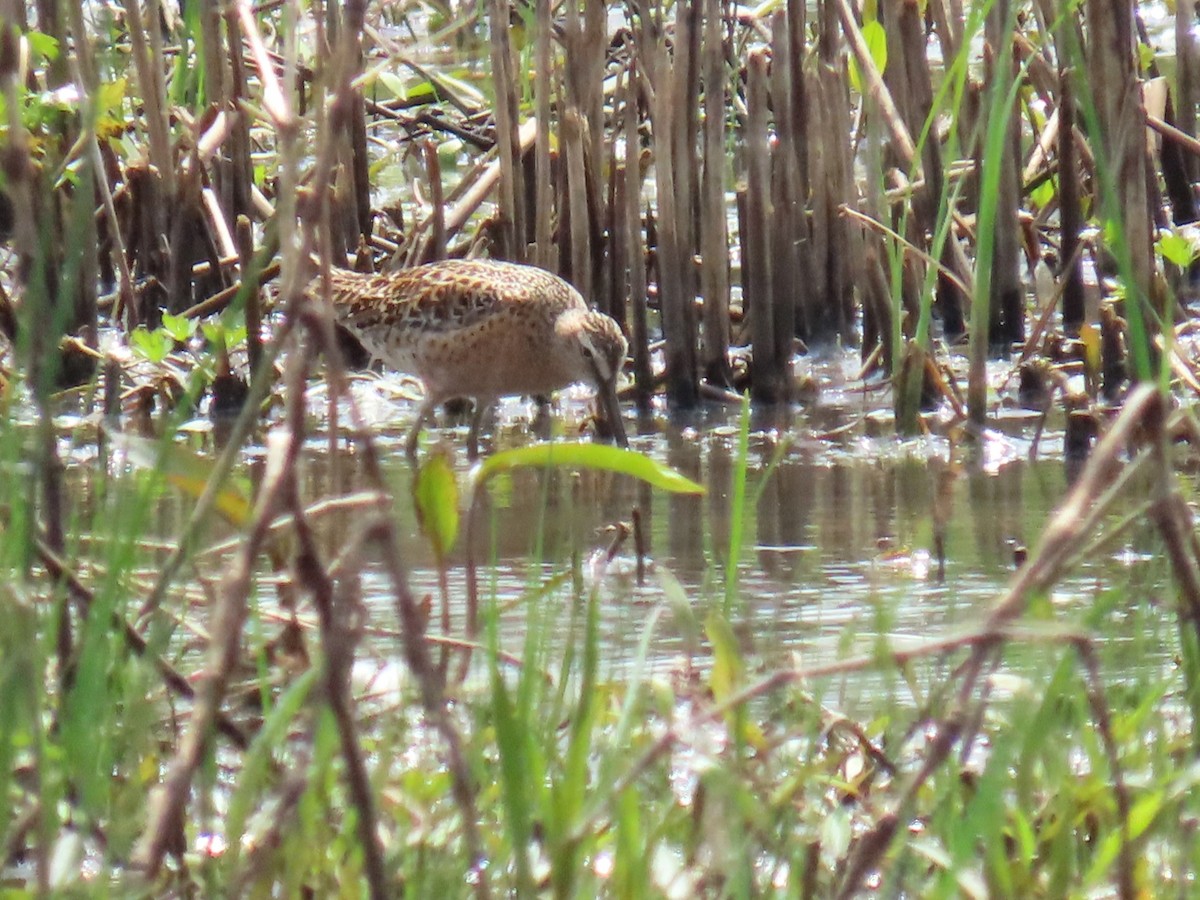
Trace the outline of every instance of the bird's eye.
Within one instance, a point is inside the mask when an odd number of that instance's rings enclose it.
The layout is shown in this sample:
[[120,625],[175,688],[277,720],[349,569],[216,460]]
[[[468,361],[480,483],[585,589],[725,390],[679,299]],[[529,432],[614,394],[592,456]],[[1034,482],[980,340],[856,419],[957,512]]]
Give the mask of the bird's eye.
[[593,351],[591,347],[585,344],[582,349],[583,355],[590,360],[593,356]]

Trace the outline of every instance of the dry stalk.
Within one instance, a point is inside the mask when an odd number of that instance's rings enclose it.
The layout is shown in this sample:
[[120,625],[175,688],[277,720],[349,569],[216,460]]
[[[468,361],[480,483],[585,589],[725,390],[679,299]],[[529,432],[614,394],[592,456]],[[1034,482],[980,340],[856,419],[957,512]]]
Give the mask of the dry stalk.
[[[318,616],[324,656],[322,672],[326,698],[335,720],[345,766],[349,792],[357,812],[358,835],[364,854],[365,874],[372,897],[379,900],[391,894],[377,823],[376,806],[365,759],[358,738],[349,688],[353,657],[352,615],[322,560],[316,537],[308,522],[301,500],[296,464],[303,450],[306,408],[305,398],[311,343],[305,342],[292,355],[289,368],[285,468],[282,474],[281,505],[290,511],[298,547],[295,562],[296,582],[311,594]],[[358,578],[355,570],[349,578]]]
[[500,176],[499,183],[500,245],[502,257],[520,261],[524,260],[526,235],[522,210],[517,200],[524,196],[520,186],[520,140],[517,124],[518,108],[512,50],[508,25],[509,5],[502,0],[489,0],[490,43],[495,91],[495,114]]
[[553,25],[550,0],[535,0],[535,53],[536,69],[534,81],[535,113],[537,124],[535,143],[535,185],[534,227],[535,253],[532,262],[551,270],[556,260],[552,245],[552,221],[554,193],[552,179],[550,145],[550,128],[552,77],[552,45],[551,40]]
[[[157,171],[164,196],[171,197],[173,190],[174,174],[168,125],[168,112],[165,106],[165,94],[159,89],[162,82],[155,72],[151,48],[146,43],[147,31],[158,31],[158,17],[153,17],[152,27],[148,29],[140,0],[126,0],[126,9],[132,53],[140,87],[148,136],[150,161]],[[157,210],[152,210],[161,226],[155,230],[160,234],[167,234],[165,223],[161,218],[168,206],[161,203]]]

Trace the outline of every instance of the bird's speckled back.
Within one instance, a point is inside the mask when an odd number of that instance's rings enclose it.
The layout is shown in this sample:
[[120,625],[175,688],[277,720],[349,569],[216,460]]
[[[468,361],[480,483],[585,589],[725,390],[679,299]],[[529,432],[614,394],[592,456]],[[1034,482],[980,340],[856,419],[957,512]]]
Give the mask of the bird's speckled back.
[[540,315],[551,320],[567,310],[588,308],[578,291],[558,276],[539,268],[494,260],[447,260],[387,273],[368,275],[337,269],[331,272],[331,298],[339,320],[356,331],[364,331],[382,325],[425,333],[455,331],[470,327],[508,307],[532,304]]
[[577,290],[558,276],[536,267],[490,260],[449,260],[384,274],[368,275],[342,270],[332,271],[330,297],[339,321],[355,333],[374,356],[393,368],[420,375],[430,396],[441,399],[457,396],[493,398],[505,395],[548,393],[575,381],[611,380],[624,358],[625,341],[613,319],[590,310]]

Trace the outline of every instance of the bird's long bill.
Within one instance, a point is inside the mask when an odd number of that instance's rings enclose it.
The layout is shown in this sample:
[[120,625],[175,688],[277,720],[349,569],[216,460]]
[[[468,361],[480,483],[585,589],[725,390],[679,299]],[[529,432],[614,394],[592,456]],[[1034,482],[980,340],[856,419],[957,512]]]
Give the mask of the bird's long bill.
[[616,391],[616,378],[609,380],[597,379],[597,404],[602,417],[598,424],[598,431],[602,437],[611,438],[621,447],[628,447],[628,441],[620,411],[619,403]]

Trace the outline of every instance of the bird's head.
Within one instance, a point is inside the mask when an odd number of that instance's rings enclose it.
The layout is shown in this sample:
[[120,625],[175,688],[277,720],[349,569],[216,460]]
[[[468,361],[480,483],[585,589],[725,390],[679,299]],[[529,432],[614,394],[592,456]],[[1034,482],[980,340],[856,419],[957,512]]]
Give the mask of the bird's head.
[[578,380],[590,382],[596,386],[601,409],[610,433],[622,447],[627,445],[627,438],[620,416],[616,393],[616,381],[626,359],[628,347],[627,342],[617,322],[608,315],[592,310],[573,312],[560,320],[559,327],[571,333],[572,367]]
[[583,368],[589,380],[597,384],[614,382],[622,368],[627,354],[628,344],[616,321],[607,315],[594,311],[589,311],[581,316],[576,338]]

